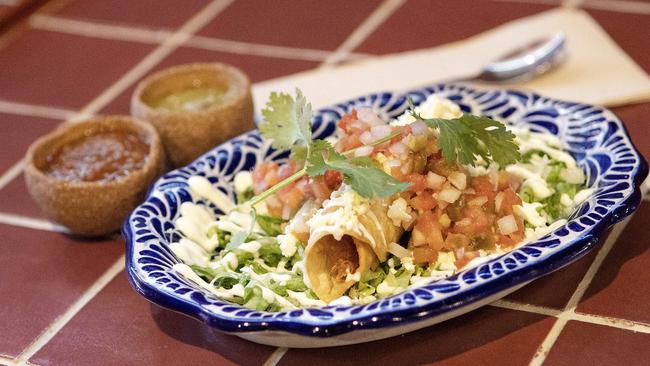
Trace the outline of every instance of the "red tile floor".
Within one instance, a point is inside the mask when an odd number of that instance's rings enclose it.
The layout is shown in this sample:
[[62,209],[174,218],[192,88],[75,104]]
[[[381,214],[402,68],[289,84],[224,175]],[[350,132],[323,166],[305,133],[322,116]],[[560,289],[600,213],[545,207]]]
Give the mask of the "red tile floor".
[[[650,201],[645,201],[624,229],[621,225],[583,259],[522,289],[499,302],[444,323],[392,339],[334,349],[288,350],[258,345],[213,330],[196,321],[148,303],[131,289],[124,274],[123,239],[117,238],[86,242],[61,233],[59,227],[48,222],[28,196],[22,178],[21,157],[30,143],[73,113],[129,113],[129,97],[136,82],[151,72],[173,64],[204,61],[222,61],[242,67],[256,82],[315,68],[338,50],[346,58],[403,51],[459,40],[511,20],[553,8],[562,1],[396,0],[349,1],[285,0],[278,2],[234,0],[155,1],[111,1],[51,0],[0,35],[0,230],[3,254],[0,258],[0,364],[66,365],[321,364],[521,364],[578,365],[610,364],[643,365],[650,359],[650,257],[648,231],[650,224]],[[589,0],[566,2],[583,6],[643,69],[650,71],[647,30],[650,23],[650,6],[647,2]],[[646,158],[650,158],[650,131],[647,127],[650,103],[615,108]],[[354,32],[370,16],[380,19],[370,31]],[[183,42],[168,41],[173,32],[189,34]],[[356,32],[357,47],[349,51],[344,44]]]

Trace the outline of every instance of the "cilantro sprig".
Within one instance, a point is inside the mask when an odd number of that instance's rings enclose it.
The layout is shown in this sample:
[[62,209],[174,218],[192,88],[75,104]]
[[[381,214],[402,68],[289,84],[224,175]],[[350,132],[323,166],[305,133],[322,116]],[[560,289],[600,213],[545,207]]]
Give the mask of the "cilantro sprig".
[[[300,90],[296,88],[296,97],[283,93],[272,93],[262,113],[264,119],[259,126],[260,133],[266,138],[272,139],[272,144],[275,148],[282,149],[291,148],[294,155],[305,159],[306,163],[303,168],[284,180],[251,199],[250,204],[254,206],[276,192],[305,176],[316,177],[324,174],[328,170],[334,170],[340,172],[343,176],[344,182],[348,184],[358,193],[366,198],[379,197],[386,197],[406,189],[409,184],[400,182],[377,167],[371,158],[352,158],[355,149],[342,153],[338,153],[331,144],[324,140],[312,140],[311,125],[313,114],[311,104],[308,103]],[[400,134],[394,133],[373,142],[369,146],[374,146],[387,142]]]
[[[377,167],[376,163],[368,157],[353,157],[355,149],[340,153],[326,140],[313,140],[311,131],[313,114],[312,108],[300,90],[296,89],[295,98],[288,94],[273,92],[262,113],[264,119],[258,127],[264,137],[272,140],[272,145],[279,149],[291,149],[294,156],[306,161],[305,166],[294,174],[248,201],[253,206],[285,187],[305,176],[316,177],[324,174],[329,170],[339,171],[343,176],[344,182],[352,187],[357,193],[366,198],[391,196],[408,188],[409,183],[400,182]],[[412,116],[417,120],[423,121],[426,125],[439,131],[438,142],[445,160],[466,165],[476,165],[479,158],[488,163],[494,161],[502,167],[515,162],[521,158],[518,147],[514,141],[515,135],[508,131],[503,124],[490,118],[465,114],[459,118],[453,119],[424,118],[415,111],[413,101],[409,98]],[[367,145],[375,146],[389,141],[401,133],[396,132]]]
[[452,119],[424,118],[416,112],[411,97],[409,103],[411,110],[411,115],[417,120],[423,121],[428,126],[439,130],[438,142],[444,158],[449,162],[457,162],[461,164],[475,166],[477,162],[477,157],[481,157],[486,163],[493,161],[503,167],[509,164],[515,163],[521,159],[518,145],[514,141],[515,135],[506,129],[505,125],[498,121],[482,116],[477,116],[465,113],[459,118]]

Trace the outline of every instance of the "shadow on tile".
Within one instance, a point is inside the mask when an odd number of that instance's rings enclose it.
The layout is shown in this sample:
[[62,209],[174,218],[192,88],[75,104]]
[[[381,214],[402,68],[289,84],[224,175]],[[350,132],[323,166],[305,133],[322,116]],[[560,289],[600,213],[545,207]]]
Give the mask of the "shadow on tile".
[[253,365],[263,363],[274,349],[272,347],[256,344],[242,339],[235,336],[226,334],[216,330],[194,319],[182,314],[150,304],[150,313],[155,323],[162,332],[176,340],[192,346],[201,348],[217,354],[230,361],[237,364],[249,364]]

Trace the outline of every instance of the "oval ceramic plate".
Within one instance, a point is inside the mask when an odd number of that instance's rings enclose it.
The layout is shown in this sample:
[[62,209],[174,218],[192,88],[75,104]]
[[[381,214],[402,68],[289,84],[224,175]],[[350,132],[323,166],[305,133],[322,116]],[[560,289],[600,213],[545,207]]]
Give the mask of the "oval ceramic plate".
[[[315,113],[314,130],[316,138],[324,138],[335,133],[335,124],[343,114],[355,107],[373,107],[386,121],[406,111],[408,95],[418,104],[434,93],[458,103],[464,111],[487,116],[515,125],[558,136],[586,173],[589,186],[596,188],[595,193],[579,207],[566,224],[543,238],[448,278],[364,305],[347,307],[333,306],[272,313],[255,311],[221,300],[173,271],[172,266],[179,261],[169,250],[169,244],[180,239],[174,224],[181,203],[187,201],[200,202],[188,192],[187,179],[193,175],[205,176],[217,187],[234,199],[232,180],[237,171],[252,169],[261,160],[280,161],[287,158],[289,152],[275,150],[255,131],[242,135],[212,150],[187,167],[170,172],[156,182],[145,201],[130,216],[123,229],[127,244],[127,270],[129,279],[136,290],[152,302],[192,316],[216,328],[259,343],[289,347],[322,347],[365,342],[405,333],[454,317],[500,298],[533,280],[573,262],[591,249],[607,229],[633,212],[640,201],[640,184],[647,174],[647,164],[632,144],[620,120],[608,110],[584,104],[559,101],[524,92],[478,90],[462,85],[439,84],[402,94],[387,92],[372,94],[321,109]],[[211,205],[216,214],[221,213]]]

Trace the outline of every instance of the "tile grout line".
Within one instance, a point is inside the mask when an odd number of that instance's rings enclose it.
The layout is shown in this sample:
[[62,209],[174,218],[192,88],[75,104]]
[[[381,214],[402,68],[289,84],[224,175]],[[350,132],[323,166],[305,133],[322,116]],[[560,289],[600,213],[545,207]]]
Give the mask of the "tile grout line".
[[67,229],[63,227],[45,219],[30,218],[25,216],[8,213],[0,212],[0,224],[10,225],[20,227],[38,230],[63,233],[68,233]]
[[494,307],[537,314],[554,317],[558,317],[562,316],[570,320],[593,324],[606,326],[635,332],[650,333],[650,325],[642,322],[632,321],[627,319],[575,312],[572,313],[548,307],[521,303],[502,299],[488,305]]
[[351,51],[360,45],[372,33],[400,7],[404,4],[406,0],[384,0],[346,39],[336,50],[336,51],[325,59],[320,67],[322,68],[329,67],[347,58]]
[[113,265],[101,275],[99,279],[92,284],[63,314],[58,317],[16,358],[16,363],[20,365],[25,365],[27,361],[52,339],[86,304],[90,301],[112,280],[125,268],[125,256],[121,255]]
[[31,104],[0,99],[0,113],[37,117],[61,120],[65,120],[74,116],[76,112],[73,110],[43,105]]
[[563,310],[558,316],[556,321],[551,329],[537,350],[530,363],[531,366],[538,366],[543,364],[551,349],[559,337],[562,330],[575,312],[576,307],[586,291],[594,277],[600,268],[604,260],[621,234],[627,226],[633,216],[633,214],[615,226],[593,261],[566,305]]
[[0,177],[0,190],[1,190],[18,176],[20,175],[23,170],[24,166],[24,159],[22,158],[12,166],[3,173]]
[[289,349],[285,347],[278,347],[267,359],[263,364],[263,366],[276,366]]
[[[173,33],[169,30],[154,30],[137,26],[128,26],[108,24],[94,21],[79,20],[50,15],[36,14],[31,17],[29,21],[32,28],[87,37],[151,44],[160,44]],[[331,51],[254,43],[223,39],[197,35],[189,33],[183,46],[212,51],[217,51],[241,54],[280,58],[321,62],[334,53]],[[352,53],[355,58],[368,57],[371,55],[360,53]]]
[[104,107],[117,96],[150,70],[189,38],[190,34],[195,32],[204,26],[209,22],[235,0],[214,0],[195,15],[161,44],[146,56],[135,66],[131,69],[101,94],[82,109],[80,114],[93,114],[100,110]]
[[639,1],[605,0],[591,0],[587,2],[584,2],[582,6],[586,8],[601,10],[605,10],[615,12],[625,13],[642,14],[650,14],[650,4]]
[[16,364],[15,359],[13,358],[1,355],[0,356],[0,365],[13,366],[17,365]]

